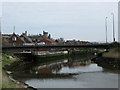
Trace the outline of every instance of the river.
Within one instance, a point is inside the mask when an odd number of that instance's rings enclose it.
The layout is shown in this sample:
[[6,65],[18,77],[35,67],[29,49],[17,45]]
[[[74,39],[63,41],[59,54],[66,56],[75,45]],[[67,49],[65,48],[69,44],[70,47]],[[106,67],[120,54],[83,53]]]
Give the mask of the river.
[[42,62],[37,62],[37,64],[33,66],[35,67],[30,67],[30,69],[23,73],[19,79],[23,81],[27,84],[35,88],[118,88],[118,75],[117,71],[106,69],[99,66],[91,61],[91,57],[83,56],[75,56],[71,58],[69,58],[59,59]]

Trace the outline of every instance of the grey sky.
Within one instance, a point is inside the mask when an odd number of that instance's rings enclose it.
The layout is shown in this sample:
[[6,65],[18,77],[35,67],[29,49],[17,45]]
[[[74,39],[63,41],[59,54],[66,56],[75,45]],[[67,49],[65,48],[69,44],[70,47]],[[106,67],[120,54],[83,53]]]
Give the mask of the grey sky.
[[47,3],[37,2],[34,3],[30,2],[19,3],[15,2],[17,3],[3,3],[2,14],[2,32],[5,33],[11,33],[13,32],[13,28],[14,24],[16,28],[15,32],[19,34],[20,34],[26,30],[27,30],[29,34],[37,34],[42,33],[43,30],[47,31],[51,34],[53,38],[58,38],[62,37],[65,39],[75,39],[79,40],[98,41],[105,41],[105,18],[107,15],[108,19],[108,41],[112,41],[112,17],[111,13],[112,11],[115,15],[115,24],[116,38],[119,38],[117,37],[118,31],[118,8],[117,3],[110,2],[102,3],[98,2],[100,3],[90,2],[92,3],[86,2],[85,3],[79,2],[61,2],[57,3],[53,2],[45,2]]

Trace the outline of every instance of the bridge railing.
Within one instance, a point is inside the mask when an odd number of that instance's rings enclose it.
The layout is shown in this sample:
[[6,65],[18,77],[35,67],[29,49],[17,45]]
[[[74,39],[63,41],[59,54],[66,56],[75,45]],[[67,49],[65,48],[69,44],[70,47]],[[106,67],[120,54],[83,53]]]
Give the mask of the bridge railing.
[[85,48],[83,47],[88,48],[100,48],[109,47],[109,44],[92,44],[90,45],[34,45],[28,46],[30,45],[26,46],[28,45],[22,46],[2,46],[2,49],[7,48],[55,48],[59,47],[58,48],[60,47],[61,48],[63,47],[68,48],[66,47],[70,48],[68,47],[75,48],[81,48],[81,47]]

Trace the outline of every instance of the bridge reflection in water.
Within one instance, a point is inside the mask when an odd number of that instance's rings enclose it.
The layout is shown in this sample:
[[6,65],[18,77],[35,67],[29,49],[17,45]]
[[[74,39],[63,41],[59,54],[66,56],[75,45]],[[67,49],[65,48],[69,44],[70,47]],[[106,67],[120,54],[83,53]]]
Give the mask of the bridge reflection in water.
[[[74,75],[78,75],[78,74],[83,72],[87,72],[87,68],[85,67],[91,67],[92,70],[93,68],[91,66],[91,61],[90,59],[94,56],[92,55],[88,55],[88,57],[81,56],[79,55],[75,55],[77,56],[72,56],[68,58],[65,58],[59,59],[59,56],[58,59],[48,60],[49,59],[45,60],[42,60],[42,63],[41,60],[39,60],[35,62],[34,63],[36,64],[28,65],[27,69],[24,69],[24,71],[15,72],[14,75],[15,73],[14,77],[15,75],[18,79],[21,78],[25,78],[23,79],[28,78],[68,78]],[[102,68],[99,69],[102,70]]]
[[76,56],[72,56],[68,58],[64,58],[60,59],[61,58],[50,60],[43,60],[42,63],[39,59],[38,62],[32,63],[30,65],[26,66],[28,68],[21,71],[16,71],[13,76],[14,76],[14,78],[24,82],[29,85],[35,88],[102,88],[117,88],[118,86],[118,74],[111,72],[107,71],[104,71],[104,68],[97,66],[97,64],[91,62],[91,60],[90,59],[94,56],[90,55],[78,55]]

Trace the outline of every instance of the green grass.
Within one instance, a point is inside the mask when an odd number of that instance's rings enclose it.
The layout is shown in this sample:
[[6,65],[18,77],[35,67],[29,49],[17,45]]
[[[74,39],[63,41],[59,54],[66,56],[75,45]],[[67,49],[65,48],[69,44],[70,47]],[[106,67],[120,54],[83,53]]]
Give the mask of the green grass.
[[3,66],[8,65],[14,62],[14,60],[11,60],[7,57],[12,56],[13,56],[13,54],[7,53],[3,53],[2,56],[2,60],[3,58],[2,63],[2,67],[5,67]]
[[9,56],[14,56],[13,53],[2,53],[2,57],[7,58]]
[[15,61],[12,61],[8,59],[4,60],[2,62],[2,67],[5,67],[3,66],[8,65],[14,62]]

